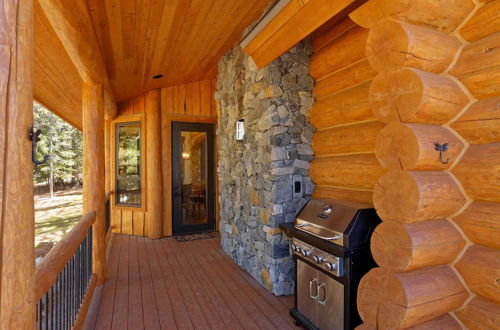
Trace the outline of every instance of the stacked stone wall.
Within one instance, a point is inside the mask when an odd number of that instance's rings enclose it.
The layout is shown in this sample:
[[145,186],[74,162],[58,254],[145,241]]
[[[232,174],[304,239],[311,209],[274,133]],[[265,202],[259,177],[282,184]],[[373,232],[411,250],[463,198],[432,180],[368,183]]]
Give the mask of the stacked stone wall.
[[[280,224],[293,222],[297,213],[310,198],[313,190],[313,185],[309,176],[309,162],[314,158],[311,144],[314,128],[309,122],[309,112],[314,102],[312,91],[315,82],[309,74],[309,60],[312,52],[310,42],[304,41],[264,68],[258,69],[251,58],[245,55],[239,46],[231,50],[220,61],[217,82],[216,100],[218,104],[219,118],[217,133],[218,145],[218,170],[220,190],[220,221],[221,243],[224,250],[239,265],[249,273],[270,291],[277,295],[294,294],[294,265],[286,235],[279,228]],[[243,119],[246,134],[242,141],[236,141],[236,122]],[[295,191],[295,182],[301,182],[301,192]]]

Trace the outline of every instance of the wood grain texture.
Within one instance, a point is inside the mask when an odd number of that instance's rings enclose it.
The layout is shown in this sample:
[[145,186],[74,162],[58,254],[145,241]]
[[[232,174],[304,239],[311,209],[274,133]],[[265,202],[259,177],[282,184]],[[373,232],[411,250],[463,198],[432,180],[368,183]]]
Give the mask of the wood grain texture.
[[374,189],[373,198],[374,204],[378,214],[383,220],[390,220],[405,223],[410,223],[419,221],[436,220],[450,216],[459,210],[466,202],[465,198],[462,194],[459,187],[449,174],[440,171],[412,172],[392,170],[380,177]]
[[[305,3],[294,13],[278,28],[274,31],[264,29],[261,33],[265,37],[256,36],[259,38],[256,42],[263,38],[265,41],[259,45],[255,51],[251,52],[247,51],[248,47],[253,47],[252,41],[244,51],[253,58],[257,66],[262,68],[281,55],[334,16],[340,13],[344,18],[347,13],[363,3],[365,1],[345,0],[334,1],[326,0],[313,0]],[[280,16],[278,19],[283,20]],[[293,2],[300,2],[295,0]]]
[[361,317],[366,324],[386,329],[407,328],[425,322],[454,310],[462,305],[469,295],[455,273],[449,266],[434,266],[401,273],[394,273],[382,268],[375,268],[362,278],[358,290],[357,305]]
[[88,85],[84,84],[82,93],[83,117],[83,153],[84,157],[83,162],[83,209],[85,213],[96,211],[96,220],[93,226],[93,248],[92,252],[93,272],[97,275],[97,284],[102,284],[104,280],[106,261],[105,263],[106,240],[105,217],[105,168],[104,117],[104,89],[102,85]]
[[326,198],[333,199],[350,201],[362,203],[369,205],[373,205],[373,191],[369,189],[365,190],[360,190],[338,187],[328,186],[324,186],[316,185],[315,189],[313,193],[313,198]]
[[63,119],[82,131],[82,119],[81,115],[82,99],[82,80],[71,59],[66,52],[63,45],[59,39],[46,15],[41,8],[38,1],[34,1],[34,51],[33,74],[33,96],[36,101],[42,104]]
[[[90,26],[94,27],[115,97],[120,101],[140,95],[150,90],[195,81],[215,78],[219,58],[238,42],[242,35],[243,30],[260,17],[271,1],[267,0],[246,1],[242,0],[226,1],[192,1],[186,0],[164,1],[147,0],[138,2],[131,0],[116,1],[86,0],[91,16]],[[163,78],[153,79],[157,74],[163,74]]]
[[33,12],[32,1],[4,1],[0,7],[0,42],[2,51],[0,53],[0,161],[0,278],[0,329],[32,329],[35,324],[34,284],[35,262],[34,243],[33,166],[31,159],[31,143],[27,135],[33,122],[32,107],[32,72],[33,46]]
[[[377,158],[384,167],[389,169],[412,170],[426,171],[433,170],[443,170],[449,168],[457,159],[464,147],[463,142],[448,130],[440,126],[434,125],[419,124],[399,123],[395,122],[387,125],[378,135],[375,150]],[[443,144],[448,142],[448,149],[444,154],[443,159],[449,162],[443,165],[440,158],[440,152],[435,149],[435,142]]]
[[487,202],[474,202],[468,206],[466,210],[453,219],[460,227],[471,241],[477,244],[493,248],[500,249],[500,240],[498,239],[500,236],[500,204]]
[[370,121],[376,120],[369,102],[369,87],[371,82],[369,81],[329,96],[323,99],[315,101],[310,113],[310,122],[318,129],[322,129],[341,125],[354,124],[358,122]]
[[96,212],[93,211],[83,216],[81,220],[56,244],[36,267],[35,280],[35,292],[33,302],[37,302],[50,288],[57,280],[61,271],[72,257],[82,241],[87,236],[88,230],[96,221]]
[[219,238],[198,241],[180,243],[171,238],[156,240],[114,234],[112,238],[111,252],[116,258],[110,258],[109,279],[104,286],[99,306],[95,315],[88,315],[94,322],[87,322],[86,329],[111,329],[119,325],[124,320],[124,326],[129,328],[166,329],[191,329],[202,328],[225,329],[240,329],[256,327],[267,329],[294,329],[293,319],[287,314],[293,303],[292,297],[277,297],[269,293],[249,275],[231,261],[220,248]]
[[147,150],[146,154],[148,170],[146,175],[147,181],[147,207],[146,214],[145,231],[148,237],[154,239],[162,237],[163,220],[163,201],[162,168],[162,150],[161,127],[161,108],[160,89],[150,91],[146,95],[146,136]]
[[368,30],[357,26],[348,30],[336,38],[320,50],[314,53],[311,58],[309,67],[311,76],[319,80],[327,75],[339,70],[345,67],[363,59],[366,58],[365,51],[365,46],[368,35]]
[[471,291],[483,297],[500,304],[500,250],[498,249],[477,245],[471,245],[457,263],[456,268],[464,279]]
[[385,172],[373,154],[352,154],[354,155],[317,157],[311,162],[310,175],[313,181],[316,185],[349,188],[360,190],[372,190],[378,178]]
[[478,10],[467,22],[459,31],[463,38],[470,42],[472,42],[496,33],[500,31],[500,1],[496,0],[489,2],[480,8]]
[[[450,72],[450,74],[458,78],[465,86],[476,98],[481,99],[500,96],[500,27],[497,33],[490,36],[472,43],[465,46],[457,62]],[[498,20],[500,21],[500,15]]]
[[366,50],[366,54],[373,68],[380,72],[389,71],[401,66],[410,67],[428,72],[439,73],[445,71],[452,61],[461,44],[455,37],[427,28],[407,23],[396,21],[383,20],[375,25],[370,31],[367,42]]
[[472,330],[493,329],[497,328],[500,323],[500,305],[493,302],[480,297],[476,297],[469,302],[465,308],[455,312],[457,316],[463,323],[467,327]]
[[449,0],[436,2],[432,0],[423,0],[419,1],[405,0],[371,0],[349,15],[352,20],[361,26],[367,28],[371,28],[378,22],[386,18],[389,18],[427,27],[440,31],[448,33],[456,29],[473,9],[474,5],[472,1],[468,0]]
[[478,101],[469,107],[466,112],[453,122],[450,126],[470,143],[473,144],[483,144],[500,142],[500,98],[497,97]]
[[374,78],[370,87],[370,103],[377,119],[386,122],[398,121],[405,122],[435,124],[442,124],[450,120],[462,110],[469,100],[457,84],[449,78],[415,69],[403,68],[393,72],[385,72],[378,75]]
[[[61,52],[66,52],[73,63],[81,78],[85,84],[96,85],[103,85],[109,98],[113,99],[113,93],[110,88],[110,84],[108,79],[106,70],[94,31],[91,27],[92,23],[89,11],[85,0],[77,0],[70,3],[63,0],[37,0],[40,5],[40,9],[43,11],[64,48],[58,50]],[[106,110],[112,111],[109,114],[110,118],[116,117],[116,107],[111,107]]]
[[428,221],[406,224],[402,224],[391,221],[385,221],[376,228],[371,239],[371,249],[373,257],[378,265],[387,269],[397,272],[407,271],[429,266],[433,266],[447,264],[453,261],[461,251],[465,245],[465,241],[462,236],[448,220],[437,220],[435,221]]
[[360,153],[373,153],[375,146],[376,137],[384,125],[381,122],[375,121],[360,124],[338,127],[316,131],[313,137],[312,146],[316,156],[333,155]]
[[469,197],[477,201],[481,201],[500,202],[500,143],[491,143],[493,144],[471,145],[453,170],[453,172],[460,181]]

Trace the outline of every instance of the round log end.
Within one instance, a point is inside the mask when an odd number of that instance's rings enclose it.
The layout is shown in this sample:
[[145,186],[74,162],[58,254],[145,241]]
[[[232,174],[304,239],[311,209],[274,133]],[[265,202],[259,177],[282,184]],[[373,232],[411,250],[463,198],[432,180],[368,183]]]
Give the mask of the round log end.
[[[453,134],[445,128],[434,125],[399,123],[391,123],[382,130],[377,138],[376,146],[375,150],[377,158],[384,167],[389,169],[412,170],[443,170],[450,167],[457,158],[464,147],[463,143]],[[447,143],[448,147],[447,151],[443,153],[443,162],[441,159],[440,152],[436,150],[436,143],[444,144]]]
[[375,186],[373,194],[373,202],[379,216],[384,220],[390,220],[402,223],[409,223],[427,220],[436,220],[448,217],[460,209],[466,201],[455,181],[445,172],[430,171],[428,172],[410,172],[395,170],[391,170],[380,177]]
[[424,267],[429,266],[445,264],[452,262],[465,245],[465,241],[453,225],[446,220],[435,220],[403,225],[392,221],[385,221],[376,228],[371,239],[371,249],[373,257],[379,266],[389,269],[396,272],[407,271]]
[[432,29],[398,21],[386,20],[382,20],[373,26],[370,31],[366,46],[366,53],[373,68],[379,72],[390,70],[403,66],[415,68],[429,72],[440,73],[446,70],[453,59],[461,44],[456,38]]

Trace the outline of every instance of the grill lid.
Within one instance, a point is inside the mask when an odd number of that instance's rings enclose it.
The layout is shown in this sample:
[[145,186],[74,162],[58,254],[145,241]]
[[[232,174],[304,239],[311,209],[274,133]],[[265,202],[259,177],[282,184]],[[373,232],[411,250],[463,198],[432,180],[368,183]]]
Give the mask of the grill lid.
[[366,240],[364,233],[367,231],[371,232],[376,225],[380,222],[373,208],[367,205],[358,203],[333,200],[334,199],[313,199],[306,205],[298,215],[295,222],[295,228],[317,237],[345,247],[355,247],[352,245],[364,243],[354,241],[362,241]]

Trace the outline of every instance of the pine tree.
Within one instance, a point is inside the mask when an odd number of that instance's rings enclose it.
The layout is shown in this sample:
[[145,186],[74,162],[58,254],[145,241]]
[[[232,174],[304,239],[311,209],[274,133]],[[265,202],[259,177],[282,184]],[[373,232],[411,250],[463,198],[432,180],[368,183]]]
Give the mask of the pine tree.
[[[35,166],[35,172],[34,179],[37,186],[50,185],[51,174],[53,178],[53,184],[58,185],[70,185],[81,184],[83,155],[82,154],[82,133],[39,104],[35,103],[33,105],[34,121],[35,128],[41,129],[40,140],[37,145],[38,159],[42,158],[42,155],[50,154],[51,160],[44,164]],[[49,147],[52,142],[52,148]]]

